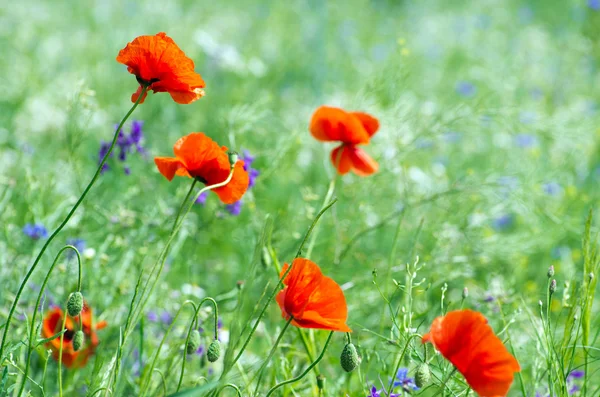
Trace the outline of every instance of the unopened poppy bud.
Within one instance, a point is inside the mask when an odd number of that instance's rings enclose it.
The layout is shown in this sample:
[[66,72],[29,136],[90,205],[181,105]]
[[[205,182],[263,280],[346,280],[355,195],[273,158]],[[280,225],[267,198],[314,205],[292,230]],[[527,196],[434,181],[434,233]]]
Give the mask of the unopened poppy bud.
[[431,377],[431,373],[429,367],[426,363],[423,363],[419,364],[416,370],[415,377],[415,385],[420,388],[421,388],[429,384]]
[[79,351],[82,346],[83,346],[84,340],[84,333],[80,330],[74,334],[74,335],[72,343],[73,349],[75,351]]
[[78,291],[71,294],[68,299],[67,304],[67,312],[69,316],[74,317],[78,316],[81,312],[83,308],[83,295]]
[[232,151],[227,152],[228,156],[231,168],[232,167],[234,167],[237,162],[239,157],[237,153],[238,152]]
[[213,340],[209,346],[208,349],[207,353],[207,357],[210,362],[215,362],[219,359],[221,352],[221,348],[220,344],[218,340]]
[[552,278],[553,277],[555,273],[554,267],[552,264],[548,269],[547,276],[548,278]]
[[557,287],[557,283],[555,279],[553,279],[550,284],[549,288],[549,292],[551,295],[555,292]]
[[465,299],[469,296],[469,292],[467,287],[464,287],[463,290],[462,294],[462,298]]
[[200,334],[198,330],[193,330],[190,335],[186,346],[187,354],[191,354],[197,351],[199,348],[201,344],[201,338]]
[[319,389],[320,390],[324,390],[325,386],[326,380],[325,376],[321,374],[320,373],[317,377],[317,385]]
[[346,372],[350,372],[354,370],[360,364],[358,354],[356,348],[353,343],[349,343],[345,345],[340,357],[341,366]]

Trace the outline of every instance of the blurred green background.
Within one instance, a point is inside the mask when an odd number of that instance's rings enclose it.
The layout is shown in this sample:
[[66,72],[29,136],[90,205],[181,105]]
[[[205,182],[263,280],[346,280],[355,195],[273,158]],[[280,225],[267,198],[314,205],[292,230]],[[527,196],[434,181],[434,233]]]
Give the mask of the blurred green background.
[[[312,259],[344,288],[355,338],[364,345],[365,371],[369,383],[391,375],[387,357],[394,352],[361,328],[379,331],[384,304],[372,281],[375,268],[383,291],[392,289],[388,276],[404,281],[404,264],[419,257],[423,282],[415,293],[414,321],[424,333],[431,319],[440,313],[441,287],[447,282],[446,298],[457,303],[465,286],[470,290],[469,306],[485,312],[496,330],[501,328],[496,301],[500,298],[522,332],[514,345],[526,361],[521,364],[532,391],[539,383],[533,333],[523,307],[536,311],[537,301],[545,296],[547,267],[554,264],[561,292],[564,280],[581,279],[581,237],[587,212],[598,202],[600,173],[600,5],[595,1],[366,1],[109,1],[21,1],[0,5],[0,277],[0,317],[4,319],[19,284],[42,243],[23,234],[25,224],[41,223],[51,232],[74,203],[97,166],[100,142],[109,140],[138,83],[114,57],[135,36],[166,31],[193,61],[207,84],[205,97],[190,105],[176,105],[167,94],[151,95],[131,118],[143,121],[145,155],[130,152],[125,163],[115,156],[81,208],[44,257],[42,269],[47,269],[57,251],[70,237],[85,240],[83,283],[85,296],[110,327],[102,332],[98,356],[108,360],[114,353],[139,271],[153,263],[168,234],[172,217],[189,186],[183,177],[169,183],[157,171],[151,158],[171,155],[173,142],[192,131],[202,131],[221,144],[257,156],[253,165],[260,173],[238,216],[230,215],[213,194],[192,211],[169,256],[167,270],[148,307],[171,312],[188,296],[220,296],[225,327],[236,297],[236,281],[244,279],[249,314],[268,280],[273,284],[275,272],[260,256],[260,240],[267,217],[272,224],[273,246],[281,263],[292,259],[302,237],[321,204],[333,172],[328,155],[333,146],[314,141],[307,129],[312,111],[324,104],[365,111],[378,117],[382,127],[365,150],[380,163],[380,172],[366,179],[347,174],[336,184],[337,205],[323,217]],[[55,299],[63,300],[75,283],[74,262],[66,259],[48,288]],[[335,365],[343,340],[339,337],[324,368],[333,390],[347,391]],[[283,323],[274,304],[263,333],[273,334]],[[259,339],[253,343],[257,361],[269,342]],[[35,292],[26,289],[26,299],[20,310],[25,314]],[[31,281],[41,283],[45,270],[38,270]],[[390,259],[396,232],[398,245]],[[356,385],[352,397],[364,393]]]

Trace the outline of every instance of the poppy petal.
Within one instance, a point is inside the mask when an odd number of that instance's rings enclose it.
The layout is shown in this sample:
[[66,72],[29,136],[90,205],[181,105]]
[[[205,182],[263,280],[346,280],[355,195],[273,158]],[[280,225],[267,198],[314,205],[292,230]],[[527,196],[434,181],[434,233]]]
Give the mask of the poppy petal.
[[482,314],[471,310],[460,310],[447,313],[445,316],[436,318],[432,324],[430,332],[423,336],[423,342],[432,342],[437,350],[461,372],[472,389],[482,397],[502,396],[506,395],[514,379],[514,373],[520,371],[520,367],[517,361],[508,351],[500,339],[495,335]]
[[352,331],[346,324],[348,314],[346,302],[343,292],[339,285],[329,277],[323,276],[318,288],[310,295],[309,301],[305,308],[301,321],[310,322],[316,324],[312,328],[326,329],[335,331],[348,332]]
[[378,131],[379,127],[379,120],[374,117],[366,113],[360,112],[351,112],[350,114],[358,118],[370,138]]
[[156,157],[154,160],[157,167],[161,174],[171,181],[175,175],[183,175],[191,177],[186,169],[184,164],[178,158],[160,157]]
[[331,159],[332,163],[337,170],[339,174],[343,175],[347,173],[351,170],[352,166],[352,159],[349,151],[346,145],[342,145],[332,150],[331,155]]
[[[249,187],[249,177],[248,173],[244,168],[244,163],[242,160],[238,160],[235,165],[234,172],[232,178],[228,184],[222,187],[217,188],[213,190],[219,197],[224,204],[232,204],[240,200]],[[229,172],[229,167],[227,172],[222,174],[224,175],[223,181],[227,179]]]
[[[288,274],[284,282],[286,286],[285,291],[284,312],[298,319],[302,317],[305,308],[309,301],[310,296],[322,281],[323,276],[319,267],[310,260],[302,258],[296,258],[292,264],[292,269]],[[287,263],[282,269],[282,276],[287,270]]]
[[[139,86],[135,93],[133,94],[132,95],[131,100],[134,104],[137,101],[142,91],[142,86]],[[140,104],[144,103],[145,100],[147,96],[147,91],[146,91],[143,96],[139,103]]]
[[[222,151],[218,144],[201,132],[193,132],[177,140],[174,146],[174,153],[177,158],[182,160],[190,174],[194,176],[199,176],[206,180],[206,171],[216,167],[221,167],[226,166],[229,170],[229,161],[225,159],[226,163],[220,164],[219,157],[222,157]],[[221,182],[224,178],[219,180]]]
[[358,144],[369,142],[369,135],[358,118],[348,113],[342,109],[332,107],[322,106],[316,110],[311,119],[309,130],[316,139],[323,141],[340,141],[345,143]]
[[370,175],[374,173],[378,170],[378,163],[371,158],[366,152],[359,148],[355,146],[350,146],[346,148],[348,153],[347,155],[350,160],[352,165],[352,169],[357,175],[362,176],[366,176]]

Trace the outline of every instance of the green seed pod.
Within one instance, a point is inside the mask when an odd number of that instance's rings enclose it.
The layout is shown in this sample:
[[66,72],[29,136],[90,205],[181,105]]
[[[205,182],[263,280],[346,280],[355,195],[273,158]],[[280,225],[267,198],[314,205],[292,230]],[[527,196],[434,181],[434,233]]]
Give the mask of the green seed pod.
[[228,156],[231,167],[234,167],[237,162],[239,157],[238,155],[239,154],[234,151],[230,151],[226,154],[228,154]]
[[350,372],[357,368],[360,363],[356,348],[351,342],[345,345],[340,357],[341,366],[346,372]]
[[319,389],[320,390],[324,390],[325,386],[326,380],[325,376],[321,374],[320,373],[317,377],[317,385]]
[[415,385],[420,388],[421,388],[427,385],[430,381],[431,377],[431,373],[429,368],[427,364],[426,363],[423,363],[419,364],[416,370],[415,377]]
[[82,346],[83,346],[84,340],[84,333],[80,330],[75,333],[72,342],[74,352],[75,351],[79,351]]
[[67,303],[67,312],[69,316],[74,317],[78,316],[81,312],[83,308],[83,295],[79,292],[73,292],[69,297]]
[[209,346],[208,349],[207,353],[207,357],[210,362],[215,362],[219,359],[221,352],[221,348],[220,344],[218,340],[213,340]]
[[192,354],[197,351],[201,344],[201,338],[200,334],[198,330],[193,330],[190,335],[186,346],[187,354]]

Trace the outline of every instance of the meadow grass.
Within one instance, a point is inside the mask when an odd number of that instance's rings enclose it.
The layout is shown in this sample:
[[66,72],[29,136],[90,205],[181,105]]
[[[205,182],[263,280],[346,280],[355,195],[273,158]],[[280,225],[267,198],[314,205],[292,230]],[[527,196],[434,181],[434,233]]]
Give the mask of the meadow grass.
[[[300,380],[272,391],[272,396],[368,396],[374,387],[386,397],[397,373],[406,368],[411,379],[424,361],[431,372],[430,382],[419,390],[394,386],[396,394],[463,396],[474,392],[433,347],[420,343],[434,318],[461,307],[480,311],[522,366],[508,395],[600,396],[600,302],[597,294],[600,157],[600,6],[594,1],[401,1],[369,0],[285,2],[121,1],[84,2],[25,0],[0,6],[0,227],[0,333],[25,275],[48,237],[26,225],[43,225],[51,235],[74,205],[97,170],[102,142],[110,142],[120,120],[132,106],[130,98],[138,83],[114,57],[133,37],[166,31],[195,63],[206,84],[206,96],[190,105],[176,105],[167,94],[149,95],[123,126],[128,134],[134,121],[143,121],[141,146],[119,161],[119,145],[84,201],[45,252],[17,304],[0,361],[0,395],[33,395],[264,396],[276,385],[306,373]],[[233,216],[212,192],[183,218],[176,214],[200,192],[181,177],[169,183],[156,171],[153,156],[170,156],[177,138],[201,130],[220,144],[255,157],[256,183],[244,197],[240,214]],[[267,299],[277,291],[281,266],[306,254],[343,288],[360,367],[347,374],[339,364],[348,335],[289,327],[273,348],[286,324],[276,303]],[[333,145],[315,141],[307,130],[312,112],[324,104],[368,112],[379,119],[381,127],[365,150],[379,162],[379,171],[372,176],[340,175],[326,200],[335,173],[329,158]],[[107,321],[95,353],[83,368],[60,369],[40,334],[41,320],[53,304],[65,308],[68,296],[78,288],[78,255],[60,250],[69,243],[81,253],[81,290],[97,321]],[[206,358],[216,319],[222,354],[214,364]],[[165,263],[154,288],[143,294],[150,268]],[[202,329],[200,345],[188,354],[186,349],[193,329]],[[218,319],[210,305],[199,303],[209,296],[219,305]],[[27,364],[28,345],[34,353]]]

